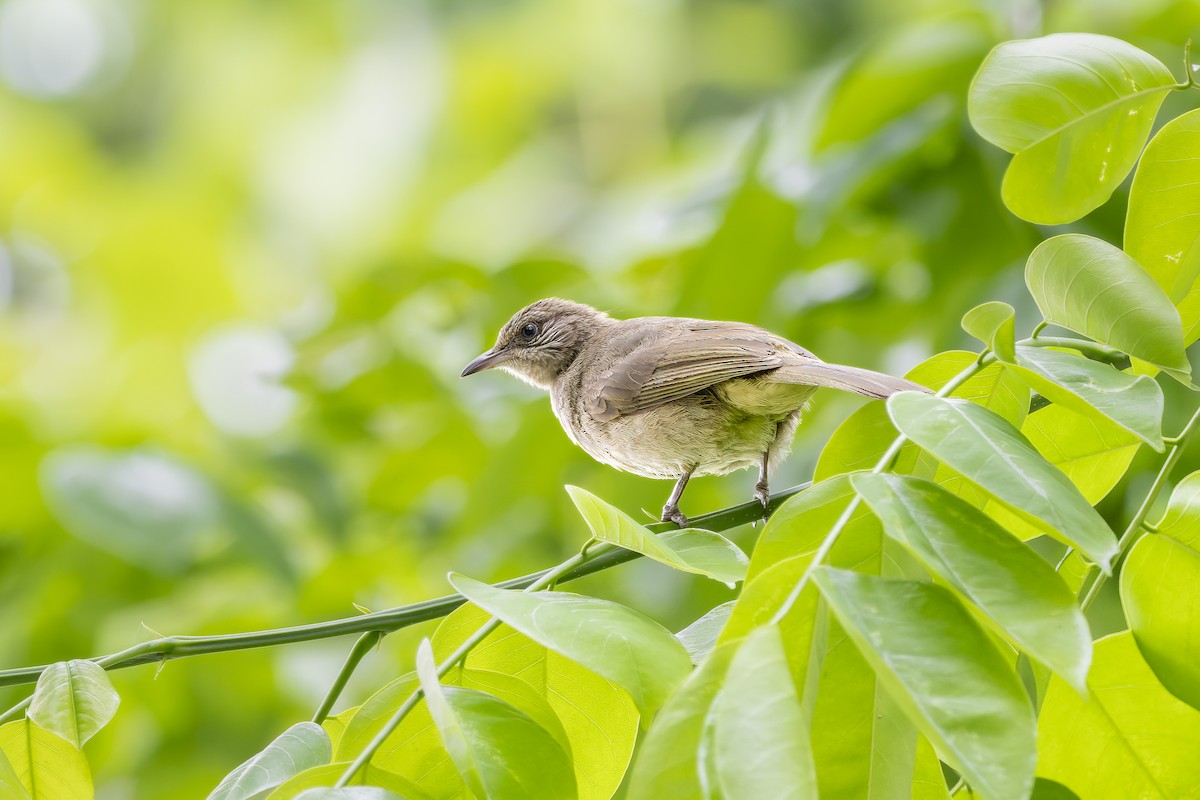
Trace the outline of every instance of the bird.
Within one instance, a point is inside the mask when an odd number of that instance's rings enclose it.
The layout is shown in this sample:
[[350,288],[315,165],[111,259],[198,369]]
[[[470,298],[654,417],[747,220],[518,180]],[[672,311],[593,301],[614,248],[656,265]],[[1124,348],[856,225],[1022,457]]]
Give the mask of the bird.
[[678,506],[691,476],[720,475],[755,466],[760,471],[753,496],[767,511],[770,473],[787,454],[800,419],[817,387],[833,387],[880,400],[900,391],[929,391],[916,383],[858,367],[826,363],[800,345],[751,324],[660,316],[618,319],[587,305],[559,298],[545,298],[520,309],[502,326],[494,345],[465,366],[462,378],[496,367],[549,392],[553,411],[570,440],[599,462],[645,477],[676,481],[660,517],[682,528],[689,522]]

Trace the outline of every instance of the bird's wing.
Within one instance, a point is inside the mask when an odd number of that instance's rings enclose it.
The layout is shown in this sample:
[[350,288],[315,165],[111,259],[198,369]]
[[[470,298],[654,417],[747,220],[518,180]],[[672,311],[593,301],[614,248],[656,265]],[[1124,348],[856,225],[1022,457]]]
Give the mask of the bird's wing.
[[602,421],[648,409],[688,396],[725,381],[773,370],[793,361],[821,363],[803,348],[761,329],[742,324],[679,319],[667,334],[650,338],[635,347],[584,389],[585,408],[591,416]]

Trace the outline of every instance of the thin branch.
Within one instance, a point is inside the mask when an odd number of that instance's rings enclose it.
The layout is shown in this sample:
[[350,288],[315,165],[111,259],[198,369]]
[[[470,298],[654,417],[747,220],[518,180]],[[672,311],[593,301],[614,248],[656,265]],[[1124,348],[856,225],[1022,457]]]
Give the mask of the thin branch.
[[317,724],[323,723],[344,689],[351,676],[362,660],[381,640],[384,634],[379,631],[371,631],[364,634],[356,641],[336,679],[314,715],[312,721]]
[[[1168,480],[1173,469],[1179,461],[1190,438],[1200,426],[1200,408],[1198,408],[1179,435],[1169,438],[1170,446],[1165,459],[1149,491],[1129,524],[1118,540],[1118,552],[1112,563],[1114,572],[1137,539],[1141,530],[1146,527],[1145,523],[1152,506]],[[1095,578],[1081,602],[1081,608],[1086,612],[1095,600],[1109,577],[1098,570]]]
[[[296,643],[370,632],[390,633],[418,623],[445,617],[466,601],[461,595],[454,594],[439,598],[364,615],[277,629],[207,636],[169,636],[143,642],[116,653],[91,659],[107,669],[119,669],[180,658]],[[709,530],[723,531],[759,520],[770,514],[789,498],[810,486],[810,481],[773,494],[765,513],[761,503],[753,501],[693,518],[692,524]],[[575,580],[642,557],[633,551],[616,550],[609,552],[589,552],[581,562],[558,579],[560,583]],[[0,687],[34,683],[49,664],[0,671]],[[551,570],[543,570],[497,584],[501,588],[522,590],[547,575]],[[676,529],[670,522],[646,526],[657,533]]]

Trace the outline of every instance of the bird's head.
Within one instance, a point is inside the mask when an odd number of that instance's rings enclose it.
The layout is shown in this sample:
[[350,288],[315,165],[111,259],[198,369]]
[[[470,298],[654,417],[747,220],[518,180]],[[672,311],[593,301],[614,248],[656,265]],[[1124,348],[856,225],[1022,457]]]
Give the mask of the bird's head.
[[586,305],[556,298],[549,298],[535,302],[517,312],[502,328],[493,347],[470,362],[461,373],[463,377],[494,367],[499,367],[537,387],[549,389],[556,378],[570,366],[586,342],[606,324],[607,315]]

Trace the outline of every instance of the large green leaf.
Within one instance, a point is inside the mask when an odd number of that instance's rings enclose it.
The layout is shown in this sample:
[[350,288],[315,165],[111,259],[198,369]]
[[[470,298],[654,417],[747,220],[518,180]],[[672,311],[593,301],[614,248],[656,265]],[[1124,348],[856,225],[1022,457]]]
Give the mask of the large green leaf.
[[748,559],[738,547],[720,534],[699,529],[688,528],[670,535],[658,536],[638,523],[633,518],[589,492],[576,486],[566,486],[567,491],[595,538],[623,547],[680,570],[706,576],[731,585],[745,578]]
[[1083,692],[1090,660],[1091,644],[1089,629],[1073,595],[1044,559],[1015,539],[975,507],[928,481],[900,476],[859,474],[851,477],[853,485],[883,522],[884,529],[918,558],[925,567],[974,605],[1019,647],[1060,674]]
[[709,715],[711,758],[719,795],[728,800],[756,800],[767,797],[782,800],[805,800],[817,798],[817,785],[808,733],[808,725],[790,670],[779,626],[767,625],[757,629],[743,640],[736,653]]
[[970,87],[968,109],[971,122],[982,137],[1014,155],[1001,187],[1004,203],[1019,217],[1040,224],[1058,224],[1074,221],[1102,205],[1132,169],[1149,134],[1159,106],[1175,82],[1170,72],[1158,59],[1119,39],[1089,34],[1056,34],[1036,39],[1012,41],[997,46],[983,62]]
[[31,800],[30,794],[22,784],[19,777],[4,751],[0,749],[0,798],[7,800]]
[[614,602],[562,592],[522,592],[499,589],[460,575],[451,575],[451,583],[466,598],[540,644],[583,665],[623,687],[647,720],[692,669],[688,653],[671,633],[649,617]]
[[[837,428],[820,454],[814,475],[819,482],[835,475],[873,468],[898,433],[882,403],[868,403],[853,413]],[[953,392],[952,396],[975,402],[996,412],[1018,426],[1025,416],[1029,405],[1029,390],[1015,374],[998,364],[992,364],[979,371]],[[908,379],[932,389],[938,389],[977,360],[978,354],[962,351],[947,351],[936,355],[918,365],[906,375]],[[892,468],[894,472],[932,477],[935,465],[927,458],[919,462],[920,449],[907,442]]]
[[27,715],[41,727],[53,732],[80,748],[113,718],[120,703],[120,699],[103,667],[89,660],[74,660],[50,665],[40,675]]
[[1116,538],[1103,520],[1064,474],[1049,464],[1009,422],[980,406],[966,401],[940,398],[913,392],[904,392],[892,396],[886,405],[897,427],[921,447],[989,493],[1018,515],[1078,547],[1107,572],[1117,548]]
[[1152,277],[1176,306],[1180,314],[1185,346],[1200,338],[1200,252],[1200,219],[1193,211],[1200,206],[1200,110],[1193,110],[1170,121],[1159,130],[1141,156],[1131,187],[1125,229],[1124,248]]
[[828,567],[818,567],[813,576],[836,616],[901,708],[935,746],[944,759],[963,774],[981,796],[990,800],[1026,800],[1033,786],[1036,751],[1033,712],[1017,676],[987,636],[947,590],[926,583],[878,578]]
[[1143,375],[1132,375],[1081,356],[1039,347],[1022,347],[1017,349],[1015,363],[1011,364],[1035,391],[1054,402],[1086,415],[1099,415],[1118,424],[1161,452],[1164,448],[1161,425],[1164,401],[1161,389],[1153,378]]
[[1148,533],[1136,543],[1122,567],[1120,591],[1126,618],[1144,658],[1166,688],[1182,700],[1200,710],[1200,471],[1182,480],[1172,494],[1166,514],[1156,533]]
[[94,792],[90,771],[84,754],[70,742],[25,718],[0,726],[0,750],[7,758],[21,785],[32,800],[91,800]]
[[443,686],[438,680],[431,642],[426,638],[417,650],[416,668],[428,708],[451,759],[476,797],[501,800],[537,797],[564,799],[578,797],[569,755],[552,735],[519,709],[485,692],[454,686]]
[[[537,643],[508,626],[502,625],[486,637],[467,657],[464,671],[453,671],[445,677],[448,681],[458,674],[479,671],[502,673],[521,679],[543,697],[558,717],[569,741],[581,800],[607,800],[620,785],[632,755],[638,727],[638,713],[628,695],[615,684],[573,661]],[[435,654],[440,659],[445,659],[491,616],[474,605],[466,604],[444,619],[432,638]],[[395,751],[395,758],[405,757],[412,748],[408,746]]]
[[1026,283],[1046,321],[1067,328],[1110,346],[1159,368],[1186,383],[1190,375],[1190,367],[1184,349],[1180,316],[1165,293],[1139,264],[1123,252],[1104,241],[1081,234],[1065,234],[1043,241],[1029,256],[1025,273]]
[[384,788],[361,786],[353,787],[335,788],[313,788],[307,789],[297,796],[297,800],[414,800],[410,797],[402,797]]
[[271,788],[276,787],[307,769],[328,764],[332,757],[332,748],[328,735],[322,727],[312,722],[301,722],[290,727],[259,752],[230,772],[208,796],[208,800],[248,800]]
[[[347,761],[312,767],[293,776],[266,796],[266,800],[293,800],[301,796],[308,796],[308,789],[320,787],[330,788],[339,780],[351,763]],[[410,780],[377,767],[369,763],[356,772],[349,785],[367,791],[387,790],[403,800],[426,800],[429,796]]]
[[1141,444],[1133,435],[1111,423],[1080,414],[1062,406],[1050,405],[1030,414],[1021,427],[1021,432],[1044,458],[1067,476],[1089,503],[1094,505],[1107,495],[1123,476]]
[[700,760],[704,727],[714,701],[727,675],[734,655],[738,648],[737,644],[719,645],[668,700],[641,744],[630,775],[628,790],[629,800],[661,800],[665,798],[704,797],[707,777],[701,778]]
[[1084,699],[1057,678],[1052,679],[1038,722],[1038,774],[1067,786],[1085,800],[1114,797],[1171,800],[1196,797],[1200,781],[1200,760],[1196,756],[1196,743],[1200,741],[1200,713],[1165,691],[1140,655],[1131,635],[1127,631],[1097,640],[1088,684],[1091,693]]

